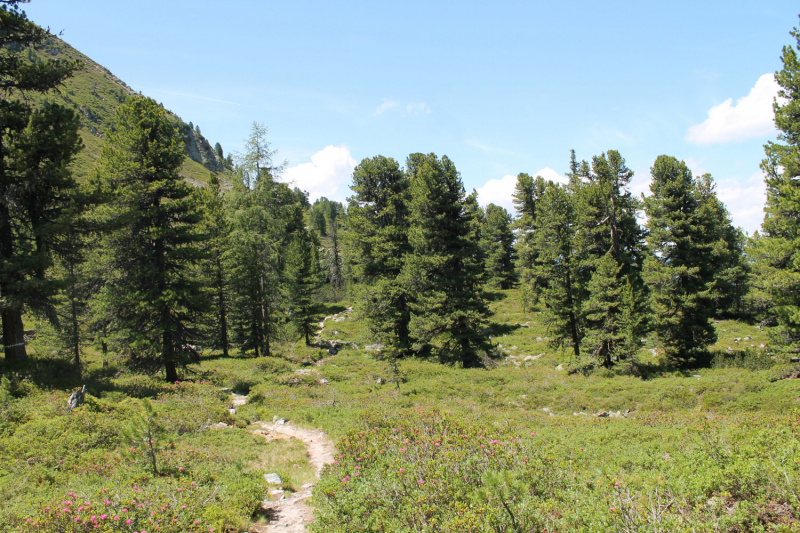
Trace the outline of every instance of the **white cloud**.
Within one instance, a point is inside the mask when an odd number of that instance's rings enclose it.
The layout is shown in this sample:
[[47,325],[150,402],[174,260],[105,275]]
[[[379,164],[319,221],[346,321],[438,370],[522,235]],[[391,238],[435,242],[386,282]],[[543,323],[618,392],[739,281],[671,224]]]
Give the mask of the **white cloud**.
[[[512,197],[517,181],[517,176],[508,174],[499,179],[492,179],[487,181],[483,186],[476,189],[478,193],[478,198],[480,205],[485,206],[491,203],[504,207],[513,214],[514,210],[512,201]],[[536,172],[533,176],[540,176],[545,179],[564,184],[568,183],[568,178],[560,175],[552,168],[546,167]]]
[[564,184],[568,184],[570,179],[557,173],[553,168],[545,167],[533,175],[535,176],[540,176],[546,180],[555,181],[553,182]]
[[772,74],[764,74],[758,80],[747,96],[738,99],[734,106],[732,97],[710,109],[706,120],[689,128],[685,136],[685,140],[699,145],[705,145],[731,142],[769,135],[775,131],[772,106],[773,100],[777,95],[779,87]]
[[759,230],[764,216],[763,210],[766,200],[766,187],[763,173],[759,170],[743,183],[730,180],[722,180],[717,183],[717,196],[726,206],[731,215],[733,226],[740,227],[751,235],[755,230]]
[[430,113],[431,111],[428,105],[424,102],[409,102],[406,107],[406,112],[409,114],[415,114]]
[[394,108],[392,107],[398,106],[396,102],[390,99],[384,99],[382,103],[376,109],[373,113],[373,116],[378,116],[382,114],[389,109]]
[[512,195],[516,186],[517,176],[508,174],[499,179],[492,179],[487,181],[483,186],[476,189],[478,193],[478,198],[480,205],[485,206],[491,203],[504,207],[513,213]]
[[357,162],[351,155],[349,150],[345,145],[337,146],[329,145],[322,150],[312,155],[310,163],[304,163],[287,168],[283,173],[282,180],[309,192],[309,198],[311,202],[323,196],[333,200],[344,201],[346,194],[344,190],[340,190],[341,186],[349,182]]

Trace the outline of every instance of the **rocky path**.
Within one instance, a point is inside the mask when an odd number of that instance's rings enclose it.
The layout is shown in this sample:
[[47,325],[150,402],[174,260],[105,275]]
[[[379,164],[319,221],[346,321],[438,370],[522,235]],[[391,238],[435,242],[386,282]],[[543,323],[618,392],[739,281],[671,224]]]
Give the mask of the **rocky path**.
[[[312,496],[312,491],[315,484],[310,483],[303,486],[300,491],[287,498],[281,490],[272,491],[263,503],[263,509],[269,513],[270,521],[266,524],[252,524],[250,530],[254,533],[301,533],[306,531],[306,526],[313,522],[313,509],[306,501]],[[324,466],[334,461],[334,445],[323,431],[297,427],[280,420],[272,424],[260,423],[260,428],[251,431],[268,439],[299,439],[306,445],[308,457],[318,479]],[[246,403],[246,397],[234,393],[232,403],[235,408]]]

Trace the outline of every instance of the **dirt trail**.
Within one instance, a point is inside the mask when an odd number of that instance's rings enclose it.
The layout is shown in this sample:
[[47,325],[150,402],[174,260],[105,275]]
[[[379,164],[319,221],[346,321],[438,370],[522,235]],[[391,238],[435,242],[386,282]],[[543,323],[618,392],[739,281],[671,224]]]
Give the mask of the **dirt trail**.
[[[270,519],[269,524],[252,524],[250,530],[254,533],[271,533],[275,532],[292,533],[301,533],[306,531],[306,526],[314,521],[312,508],[305,502],[311,497],[314,484],[310,483],[303,486],[299,492],[294,493],[292,497],[286,499],[279,490],[273,497],[281,499],[277,501],[270,501],[270,493],[261,507],[269,513]],[[313,468],[318,479],[324,466],[334,461],[334,446],[325,433],[319,430],[312,430],[301,428],[280,421],[272,424],[260,423],[261,429],[251,431],[255,434],[261,435],[268,439],[299,439],[306,445],[309,461]],[[246,397],[234,394],[233,402],[235,406],[243,405],[246,401]]]

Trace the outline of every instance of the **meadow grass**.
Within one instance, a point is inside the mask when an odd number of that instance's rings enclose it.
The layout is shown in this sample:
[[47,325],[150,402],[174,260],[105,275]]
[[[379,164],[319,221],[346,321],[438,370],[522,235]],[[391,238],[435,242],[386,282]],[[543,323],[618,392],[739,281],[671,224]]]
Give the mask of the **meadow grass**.
[[[291,491],[315,479],[300,441],[269,440],[250,431],[279,416],[294,424],[324,429],[337,443],[337,463],[326,469],[314,495],[318,532],[393,531],[798,531],[800,471],[799,429],[800,380],[781,378],[798,373],[800,365],[770,354],[766,332],[743,322],[720,321],[712,366],[683,372],[667,366],[654,339],[648,339],[637,358],[638,372],[625,362],[614,368],[571,373],[570,356],[549,341],[538,310],[521,308],[516,291],[496,291],[491,297],[491,332],[498,356],[484,369],[463,369],[422,358],[403,359],[396,363],[364,348],[373,339],[356,311],[340,322],[326,321],[322,337],[356,343],[332,355],[324,348],[289,339],[278,344],[272,357],[209,354],[186,370],[186,382],[169,386],[158,378],[130,372],[114,361],[104,369],[99,356],[88,349],[80,376],[65,362],[39,354],[23,365],[4,368],[0,394],[0,466],[0,531],[103,531],[238,531],[254,520],[269,488],[262,474],[276,471]],[[140,454],[123,453],[121,436],[142,398],[151,398],[166,436],[158,456],[161,473],[155,477]],[[65,409],[68,392],[85,382],[89,395],[85,404],[70,413]],[[248,403],[230,414],[230,393],[222,388],[248,394]],[[319,307],[319,319],[344,311],[346,304],[327,304]]]

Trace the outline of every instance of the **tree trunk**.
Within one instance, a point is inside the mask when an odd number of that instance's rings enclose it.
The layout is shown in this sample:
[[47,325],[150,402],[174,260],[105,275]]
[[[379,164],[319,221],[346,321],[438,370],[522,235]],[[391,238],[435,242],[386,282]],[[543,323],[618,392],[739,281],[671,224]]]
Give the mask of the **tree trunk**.
[[165,367],[166,381],[170,383],[174,383],[179,380],[176,367],[176,362],[168,360],[164,362]]
[[568,266],[566,274],[566,286],[568,297],[568,304],[570,309],[569,314],[570,326],[574,350],[576,358],[580,357],[580,353],[579,338],[577,320],[574,310],[574,305],[570,272]]
[[21,312],[15,309],[7,308],[2,311],[3,340],[5,357],[6,361],[13,361],[22,360],[27,357],[24,338],[24,328],[21,317]]
[[222,267],[219,255],[217,253],[216,262],[217,280],[218,300],[220,327],[220,344],[221,342],[224,358],[229,356],[228,350],[229,346],[228,335],[228,330],[223,280]]

